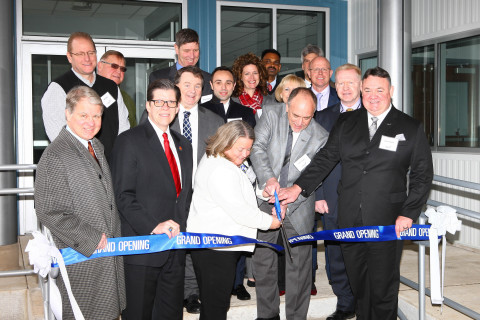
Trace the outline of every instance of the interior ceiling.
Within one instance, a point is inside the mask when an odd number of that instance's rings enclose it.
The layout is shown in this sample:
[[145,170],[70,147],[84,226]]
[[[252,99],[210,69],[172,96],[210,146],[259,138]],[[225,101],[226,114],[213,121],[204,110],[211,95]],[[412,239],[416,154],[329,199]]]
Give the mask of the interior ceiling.
[[58,0],[23,0],[23,10],[34,12],[38,15],[55,15],[66,16],[73,15],[83,17],[95,18],[110,17],[114,16],[122,19],[126,18],[131,19],[143,19],[150,15],[155,10],[163,4],[157,3],[126,1],[80,1]]

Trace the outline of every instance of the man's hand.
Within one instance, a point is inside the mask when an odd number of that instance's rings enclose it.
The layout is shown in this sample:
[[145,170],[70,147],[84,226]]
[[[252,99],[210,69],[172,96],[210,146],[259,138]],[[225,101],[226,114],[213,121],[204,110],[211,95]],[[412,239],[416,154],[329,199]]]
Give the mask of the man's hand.
[[403,216],[398,216],[396,220],[395,227],[395,229],[397,237],[400,237],[400,232],[410,229],[413,223],[413,220],[407,217]]
[[[281,209],[281,211],[280,215],[282,219],[282,221],[284,220],[286,213],[287,209],[287,205],[280,205]],[[274,205],[272,208],[272,215],[278,216],[277,215],[276,210]]]
[[106,233],[102,233],[102,236],[100,241],[99,244],[98,244],[96,249],[98,250],[99,249],[104,249],[107,245],[107,238],[105,234]]
[[178,235],[180,231],[180,227],[179,224],[172,220],[167,220],[167,221],[160,223],[153,229],[152,234],[166,234],[170,238],[174,237]]
[[295,184],[290,187],[286,188],[281,188],[278,194],[279,200],[280,200],[282,205],[286,205],[293,202],[297,199],[300,194],[302,190],[301,189],[298,185]]
[[327,213],[328,215],[329,211],[328,206],[326,201],[324,200],[319,200],[315,202],[315,212],[321,213],[322,214]]
[[278,193],[280,189],[280,186],[278,181],[275,177],[271,177],[273,178],[268,179],[265,186],[264,191],[264,195],[266,192],[267,196],[267,197],[272,196],[274,195],[274,191],[278,191],[276,192]]

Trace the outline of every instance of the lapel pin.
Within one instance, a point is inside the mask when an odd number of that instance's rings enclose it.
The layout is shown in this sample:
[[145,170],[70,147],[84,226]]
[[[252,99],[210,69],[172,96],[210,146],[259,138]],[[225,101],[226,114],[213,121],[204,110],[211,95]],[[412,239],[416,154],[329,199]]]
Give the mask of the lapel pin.
[[182,151],[183,150],[181,146],[179,146],[179,150]]

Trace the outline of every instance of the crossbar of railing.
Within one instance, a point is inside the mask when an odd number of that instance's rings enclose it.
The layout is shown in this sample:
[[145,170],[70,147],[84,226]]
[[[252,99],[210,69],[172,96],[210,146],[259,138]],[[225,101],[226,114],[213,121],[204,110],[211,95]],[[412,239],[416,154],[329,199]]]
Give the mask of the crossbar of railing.
[[[448,298],[444,297],[444,304],[474,319],[480,319],[480,313],[478,313]],[[402,283],[418,291],[419,289],[419,285],[415,282],[409,279],[402,276],[400,278]],[[430,289],[426,288],[424,293],[428,296],[432,295]]]
[[23,276],[35,275],[36,274],[34,270],[12,270],[10,271],[1,271],[0,274],[0,278],[4,277]]
[[469,189],[480,190],[480,183],[477,183],[460,180],[437,175],[434,175],[434,179],[433,180],[437,182],[445,183],[457,186],[469,188]]
[[9,165],[0,165],[0,171],[6,171],[25,170],[35,170],[37,167],[37,165],[33,164],[11,164],[13,165],[7,164]]

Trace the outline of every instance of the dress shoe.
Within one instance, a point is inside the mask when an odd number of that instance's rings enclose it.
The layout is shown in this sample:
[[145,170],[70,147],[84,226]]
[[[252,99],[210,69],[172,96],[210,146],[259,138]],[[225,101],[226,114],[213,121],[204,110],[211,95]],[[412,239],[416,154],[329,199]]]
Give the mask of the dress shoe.
[[337,309],[337,310],[326,318],[326,320],[340,320],[351,319],[355,317],[355,312],[348,312],[342,311]]
[[278,315],[273,317],[267,318],[258,318],[255,320],[280,320],[280,316]]
[[247,280],[247,286],[250,287],[255,287],[255,281]]
[[311,291],[311,295],[313,296],[317,295],[317,290],[315,284],[312,283]]
[[247,291],[243,284],[240,285],[236,287],[238,288],[232,290],[232,295],[236,295],[238,300],[250,300],[251,298],[251,296]]
[[200,312],[200,308],[201,304],[200,304],[198,296],[194,294],[194,295],[189,296],[188,298],[184,300],[184,307],[185,307],[187,312],[193,314],[199,314]]

